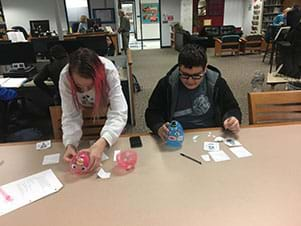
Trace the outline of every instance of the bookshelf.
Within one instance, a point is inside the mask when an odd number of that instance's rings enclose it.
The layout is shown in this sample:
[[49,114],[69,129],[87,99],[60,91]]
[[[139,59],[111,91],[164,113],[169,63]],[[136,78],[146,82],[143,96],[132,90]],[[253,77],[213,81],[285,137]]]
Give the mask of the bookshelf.
[[268,26],[268,25],[272,23],[275,16],[276,17],[280,12],[281,14],[282,8],[282,0],[264,0],[263,5],[263,10],[262,27],[262,32],[265,32]]
[[3,38],[3,37],[6,33],[6,27],[4,15],[2,5],[0,0],[0,39]]
[[253,6],[253,14],[251,24],[252,22],[251,30],[251,34],[260,34],[261,32],[262,20],[262,16],[263,6],[262,2],[258,1],[256,1]]

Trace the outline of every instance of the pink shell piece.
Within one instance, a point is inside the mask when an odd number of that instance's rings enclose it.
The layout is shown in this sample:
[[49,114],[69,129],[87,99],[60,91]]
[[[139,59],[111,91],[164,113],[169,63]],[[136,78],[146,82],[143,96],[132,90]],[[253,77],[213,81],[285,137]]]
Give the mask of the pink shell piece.
[[81,175],[82,174],[86,174],[88,171],[88,167],[90,163],[90,157],[88,152],[84,151],[79,151],[73,158],[71,161],[70,165],[70,169],[72,173]]
[[129,170],[135,167],[136,162],[138,157],[136,152],[132,150],[127,150],[119,153],[116,158],[117,158],[117,165],[122,168],[126,170]]

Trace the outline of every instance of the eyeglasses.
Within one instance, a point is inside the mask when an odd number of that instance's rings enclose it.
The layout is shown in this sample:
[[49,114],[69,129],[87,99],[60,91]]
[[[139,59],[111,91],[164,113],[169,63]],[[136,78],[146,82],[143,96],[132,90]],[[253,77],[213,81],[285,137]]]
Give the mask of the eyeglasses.
[[199,73],[193,74],[188,74],[184,73],[180,70],[179,69],[180,77],[180,78],[188,80],[190,77],[194,80],[198,80],[202,78],[205,74],[206,72]]

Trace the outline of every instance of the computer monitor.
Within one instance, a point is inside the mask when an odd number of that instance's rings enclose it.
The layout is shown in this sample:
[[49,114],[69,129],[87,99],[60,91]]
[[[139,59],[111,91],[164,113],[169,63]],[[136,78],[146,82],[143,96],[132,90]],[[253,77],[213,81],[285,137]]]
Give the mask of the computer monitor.
[[27,64],[36,63],[36,58],[34,50],[32,43],[28,42],[22,42],[18,43],[12,43],[4,44],[0,45],[0,65],[9,65],[15,63],[23,63]]
[[88,19],[87,22],[88,26],[88,30],[92,31],[96,31],[100,30],[101,26],[101,19],[99,18],[95,18],[97,19]]
[[30,28],[31,34],[34,38],[35,37],[39,36],[45,33],[50,31],[50,25],[49,20],[33,20],[29,21],[30,23]]
[[60,39],[56,36],[53,37],[49,36],[51,37],[39,38],[33,38],[31,41],[31,42],[33,45],[34,51],[37,56],[47,56],[48,50],[48,43],[51,42],[57,41]]

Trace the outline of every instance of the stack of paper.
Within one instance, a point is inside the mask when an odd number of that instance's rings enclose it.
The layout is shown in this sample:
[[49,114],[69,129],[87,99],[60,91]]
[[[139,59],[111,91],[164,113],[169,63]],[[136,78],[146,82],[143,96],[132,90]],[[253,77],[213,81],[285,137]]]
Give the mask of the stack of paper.
[[0,78],[0,87],[9,88],[18,88],[24,84],[27,80],[27,78]]

